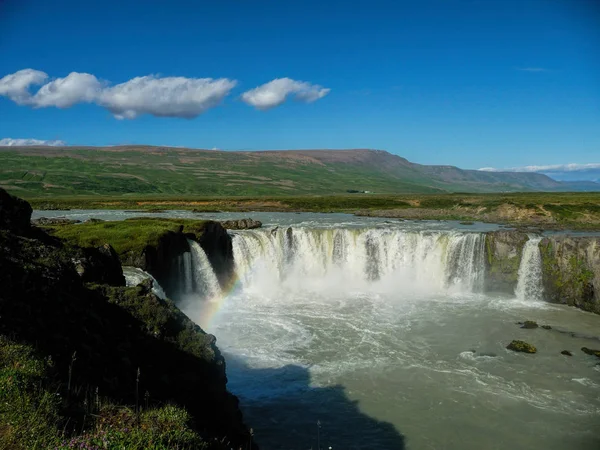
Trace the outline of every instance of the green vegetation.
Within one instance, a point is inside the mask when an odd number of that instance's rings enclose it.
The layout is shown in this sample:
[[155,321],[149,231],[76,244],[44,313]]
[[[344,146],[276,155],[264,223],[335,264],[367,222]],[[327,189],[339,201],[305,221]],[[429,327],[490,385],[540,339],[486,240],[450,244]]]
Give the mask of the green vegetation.
[[111,244],[122,260],[133,254],[138,255],[148,246],[157,246],[160,238],[169,232],[178,232],[181,228],[183,232],[198,235],[202,234],[206,221],[189,219],[149,218],[134,218],[121,221],[93,222],[78,224],[66,224],[49,227],[53,234],[75,245],[82,247],[97,247],[107,242]]
[[577,248],[566,249],[557,247],[558,243],[553,243],[551,239],[544,239],[540,244],[544,282],[546,294],[551,301],[580,307],[585,310],[599,313],[598,305],[594,302],[594,294],[593,287],[594,273],[580,254]]
[[557,191],[565,191],[570,187],[539,174],[506,173],[463,170],[450,166],[427,166],[412,163],[401,157],[382,151],[365,150],[250,152],[203,151],[177,148],[138,146],[100,148],[20,148],[0,149],[0,186],[26,198],[77,195],[100,196],[140,195],[144,196],[195,195],[206,197],[312,195],[340,195],[352,192],[357,196],[376,194],[474,192]]
[[[74,448],[99,449],[165,449],[169,448],[192,449],[225,448],[214,444],[210,446],[190,427],[191,417],[185,409],[172,405],[151,408],[139,407],[137,413],[135,407],[114,404],[96,395],[90,404],[80,404],[69,397],[61,394],[52,359],[42,357],[30,346],[11,341],[4,336],[0,337],[0,448],[25,450],[55,448],[60,450]],[[68,427],[69,415],[79,410],[85,411],[87,419],[83,429],[75,431]]]

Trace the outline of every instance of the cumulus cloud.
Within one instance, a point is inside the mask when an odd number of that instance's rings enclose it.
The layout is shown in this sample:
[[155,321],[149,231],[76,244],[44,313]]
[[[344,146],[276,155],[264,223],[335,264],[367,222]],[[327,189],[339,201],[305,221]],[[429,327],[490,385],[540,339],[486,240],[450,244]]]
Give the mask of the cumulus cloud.
[[46,140],[32,139],[6,138],[2,138],[0,141],[0,146],[36,146],[40,145],[45,146],[63,146],[67,144],[64,141],[58,140]]
[[279,78],[247,91],[242,94],[242,100],[246,103],[260,110],[266,110],[281,105],[292,94],[297,100],[310,103],[322,98],[330,92],[330,89],[317,85],[302,81],[298,81],[288,78]]
[[24,105],[29,104],[31,97],[29,90],[31,86],[43,84],[49,76],[46,73],[31,69],[24,69],[4,77],[0,79],[0,96],[4,96],[7,97],[19,105]]
[[201,114],[210,108],[217,106],[236,84],[234,80],[225,79],[170,77],[160,78],[153,76],[146,76],[135,78],[124,83],[102,90],[97,98],[97,102],[112,112],[117,119],[133,119],[143,114],[149,114],[159,117],[175,117],[192,118]]
[[87,103],[94,102],[100,93],[102,88],[102,84],[94,75],[83,73],[72,72],[66,77],[62,78],[58,78],[42,86],[35,95],[31,97],[30,104],[36,107],[47,107],[68,108],[79,103]]
[[[49,107],[68,108],[80,103],[93,103],[108,109],[117,119],[133,119],[145,114],[161,117],[172,117],[193,118],[218,105],[236,85],[237,81],[224,78],[217,79],[207,78],[161,77],[152,75],[134,78],[126,82],[112,86],[107,82],[101,82],[93,74],[73,72],[65,77],[46,82],[49,78],[46,73],[30,69],[25,69],[0,79],[0,96],[4,96],[20,105],[25,105],[37,108]],[[42,85],[34,95],[30,90],[33,85]]]

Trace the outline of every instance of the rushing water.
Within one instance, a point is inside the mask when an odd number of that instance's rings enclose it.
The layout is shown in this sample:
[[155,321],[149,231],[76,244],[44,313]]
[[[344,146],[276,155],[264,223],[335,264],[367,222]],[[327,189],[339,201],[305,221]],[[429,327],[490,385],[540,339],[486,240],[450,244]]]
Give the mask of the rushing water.
[[[537,248],[540,239],[533,236],[526,245],[519,274],[518,296],[490,296],[482,292],[484,277],[484,235],[476,232],[390,228],[300,227],[234,232],[233,241],[239,288],[226,301],[209,328],[227,355],[230,389],[240,397],[247,422],[255,428],[257,440],[266,449],[350,448],[373,449],[600,449],[598,430],[600,410],[600,374],[593,358],[578,350],[583,346],[598,346],[600,317],[541,301],[541,262]],[[512,339],[522,339],[537,345],[537,355],[518,354],[504,349]],[[519,328],[516,321],[533,320],[554,326],[552,330]],[[575,353],[571,358],[559,354],[565,348]]]
[[125,277],[127,287],[128,286],[135,286],[141,283],[147,279],[152,279],[152,292],[157,296],[162,299],[166,299],[167,298],[166,294],[163,289],[154,277],[150,274],[141,269],[135,267],[125,266],[123,269],[123,273]]
[[529,240],[525,244],[518,273],[518,283],[514,294],[521,300],[542,300],[543,295],[542,278],[542,265],[541,254],[539,246],[542,237],[529,236]]
[[[501,449],[596,450],[600,448],[600,374],[596,359],[581,352],[580,347],[600,348],[600,316],[543,301],[538,237],[531,236],[523,251],[516,294],[503,296],[484,293],[485,257],[484,235],[487,225],[467,227],[445,222],[394,222],[337,215],[280,215],[266,220],[251,214],[269,224],[266,229],[232,232],[238,282],[207,326],[227,358],[228,388],[239,396],[245,419],[263,449],[474,449]],[[213,274],[197,247],[179,261],[181,286],[189,291],[191,300],[181,306],[199,324],[208,317],[196,305],[220,296]],[[504,348],[514,338],[533,343],[539,351],[534,355],[515,353]],[[521,329],[516,322],[526,320],[551,325],[552,329]],[[573,357],[560,355],[561,350],[571,350]]]

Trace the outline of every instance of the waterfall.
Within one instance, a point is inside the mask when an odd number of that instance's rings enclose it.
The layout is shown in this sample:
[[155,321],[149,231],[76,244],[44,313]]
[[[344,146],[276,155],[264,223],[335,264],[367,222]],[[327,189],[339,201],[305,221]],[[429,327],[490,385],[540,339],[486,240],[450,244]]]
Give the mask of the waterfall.
[[292,289],[322,289],[343,287],[349,289],[377,288],[390,292],[424,292],[453,290],[464,292],[476,292],[482,290],[485,270],[484,258],[485,234],[453,231],[412,231],[387,228],[355,229],[340,228],[336,229],[279,228],[272,230],[248,230],[233,233],[233,246],[236,271],[244,289],[271,290],[283,284]]
[[218,279],[206,254],[200,245],[196,242],[192,240],[187,240],[191,250],[191,269],[192,273],[190,277],[193,281],[193,292],[200,295],[206,299],[211,299],[220,294],[221,290]]
[[136,267],[124,266],[123,268],[123,272],[126,282],[126,286],[136,286],[142,282],[147,279],[152,279],[152,291],[155,295],[164,300],[167,299],[166,294],[156,279],[150,274]]
[[541,254],[539,248],[539,243],[542,238],[538,236],[530,236],[524,247],[518,273],[518,282],[515,290],[515,294],[518,299],[525,300],[542,300],[543,295],[542,276],[542,267]]

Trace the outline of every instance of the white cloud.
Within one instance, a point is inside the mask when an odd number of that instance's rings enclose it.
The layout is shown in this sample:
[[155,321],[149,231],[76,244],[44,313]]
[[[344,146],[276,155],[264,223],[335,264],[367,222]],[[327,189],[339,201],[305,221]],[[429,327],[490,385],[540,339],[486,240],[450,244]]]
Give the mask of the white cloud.
[[146,76],[134,78],[126,82],[113,86],[100,81],[92,74],[73,72],[63,78],[58,78],[46,83],[33,95],[29,90],[32,85],[42,84],[49,78],[46,73],[30,69],[25,69],[0,79],[0,96],[5,96],[20,105],[28,105],[36,108],[49,107],[67,108],[80,103],[94,103],[107,109],[118,119],[133,119],[145,114],[161,117],[174,117],[193,118],[218,105],[236,85],[237,81],[224,78],[220,79]]
[[34,139],[4,138],[0,140],[0,146],[36,146],[40,145],[45,146],[63,146],[67,144],[63,141],[59,140],[44,140]]
[[329,93],[330,89],[318,85],[314,85],[307,82],[298,81],[288,78],[278,78],[248,91],[244,92],[241,97],[244,102],[260,110],[266,110],[280,105],[285,102],[289,95],[294,95],[297,100],[311,103],[323,97]]
[[72,72],[66,77],[62,78],[58,78],[42,86],[32,98],[30,103],[35,107],[48,107],[52,106],[60,108],[68,108],[79,103],[89,103],[95,101],[101,91],[102,85],[98,79],[92,74]]
[[553,165],[534,165],[501,169],[490,167],[479,168],[480,171],[501,172],[572,172],[596,169],[600,169],[600,163],[591,163],[583,164],[569,163],[571,164]]
[[0,79],[0,96],[5,96],[20,105],[30,104],[31,96],[29,89],[32,85],[36,85],[43,84],[48,77],[47,73],[31,69],[23,69]]
[[171,77],[160,78],[153,76],[135,77],[127,82],[102,90],[96,102],[108,109],[119,119],[132,119],[144,114],[149,114],[159,117],[175,117],[192,118],[201,114],[210,108],[217,106],[236,84],[235,80],[223,79]]

